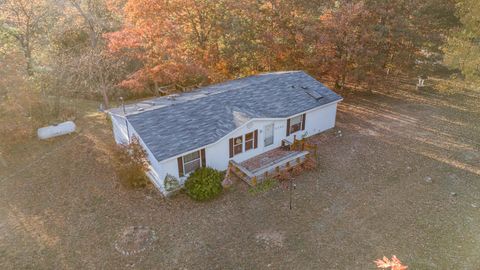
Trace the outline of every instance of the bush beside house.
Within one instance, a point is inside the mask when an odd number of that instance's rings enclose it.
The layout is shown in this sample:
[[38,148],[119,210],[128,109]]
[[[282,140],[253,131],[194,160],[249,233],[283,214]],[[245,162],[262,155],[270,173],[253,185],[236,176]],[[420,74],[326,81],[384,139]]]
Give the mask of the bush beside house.
[[221,183],[223,179],[223,173],[212,168],[204,167],[205,168],[200,168],[193,172],[188,178],[185,183],[185,189],[187,194],[193,199],[199,201],[204,201],[212,199],[218,196],[221,192],[223,187]]
[[138,138],[134,137],[129,145],[117,145],[117,146],[114,152],[115,154],[115,169],[119,178],[125,185],[136,188],[141,187],[145,187],[149,182],[148,176],[146,174],[148,167],[148,161],[146,152],[140,144]]

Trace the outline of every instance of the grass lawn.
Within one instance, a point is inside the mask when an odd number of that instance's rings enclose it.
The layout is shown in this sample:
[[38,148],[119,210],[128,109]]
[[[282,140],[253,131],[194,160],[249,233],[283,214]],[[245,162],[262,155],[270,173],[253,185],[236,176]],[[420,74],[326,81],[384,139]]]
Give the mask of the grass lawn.
[[218,199],[207,203],[195,203],[183,194],[168,200],[162,198],[155,189],[131,190],[121,185],[113,172],[109,159],[110,147],[113,143],[111,128],[103,115],[96,113],[94,103],[77,122],[79,133],[43,142],[32,140],[16,146],[3,153],[3,160],[0,164],[0,269],[375,269],[373,260],[394,254],[412,269],[479,269],[480,256],[480,93],[465,92],[449,95],[399,90],[393,93],[355,94],[347,95],[339,107],[336,128],[313,138],[319,145],[319,166],[316,171],[306,173],[294,180],[297,186],[293,193],[293,209],[289,210],[289,192],[281,184],[262,192],[250,192],[244,183],[238,182]]

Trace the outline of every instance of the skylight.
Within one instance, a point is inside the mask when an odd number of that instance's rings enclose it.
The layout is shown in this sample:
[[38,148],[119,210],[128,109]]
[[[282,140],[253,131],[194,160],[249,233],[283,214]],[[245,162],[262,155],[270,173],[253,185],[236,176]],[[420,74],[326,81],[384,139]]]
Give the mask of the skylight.
[[316,100],[319,100],[323,98],[323,96],[319,93],[313,90],[308,88],[309,87],[302,87],[303,90],[312,97]]

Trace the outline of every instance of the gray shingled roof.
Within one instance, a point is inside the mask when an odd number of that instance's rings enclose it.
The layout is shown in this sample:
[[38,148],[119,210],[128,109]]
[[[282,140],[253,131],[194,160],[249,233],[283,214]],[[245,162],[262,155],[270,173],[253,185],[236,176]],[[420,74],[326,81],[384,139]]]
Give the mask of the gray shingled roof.
[[[331,102],[338,101],[341,97],[301,70],[290,72],[277,72],[258,75],[201,88],[195,91],[179,95],[158,98],[127,106],[127,119],[156,158],[161,161],[215,142],[253,118],[285,118]],[[122,114],[122,110],[118,108],[110,111],[113,113]],[[318,95],[323,96],[318,100]]]

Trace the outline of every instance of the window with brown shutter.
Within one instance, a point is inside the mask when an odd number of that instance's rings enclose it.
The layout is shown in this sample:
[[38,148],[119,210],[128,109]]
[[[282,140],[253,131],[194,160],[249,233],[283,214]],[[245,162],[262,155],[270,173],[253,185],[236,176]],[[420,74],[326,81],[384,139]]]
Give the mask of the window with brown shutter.
[[243,136],[240,136],[233,139],[233,155],[235,155],[239,154],[243,152]]
[[286,136],[289,136],[290,134],[290,119],[287,119],[286,132]]
[[303,115],[298,115],[287,120],[288,125],[287,128],[288,131],[287,134],[291,134],[296,132],[300,130],[302,130]]
[[229,157],[232,158],[234,156],[233,151],[233,138],[230,138],[229,141]]
[[201,150],[190,153],[181,157],[178,157],[177,161],[179,173],[179,176],[182,177],[189,174],[193,172],[197,169],[201,167],[206,167],[206,162],[205,149],[201,149]]
[[177,161],[179,174],[179,177],[183,177],[184,176],[183,163],[183,157],[178,157]]
[[256,149],[258,146],[258,130],[255,130],[254,133],[254,148]]
[[202,149],[200,150],[201,158],[202,167],[206,167],[206,162],[205,149]]
[[196,151],[182,157],[183,161],[183,173],[186,175],[193,172],[197,169],[201,167],[202,163],[201,155],[200,151]]
[[305,129],[306,116],[305,112],[302,116],[302,130],[306,130]]
[[254,132],[250,132],[252,133],[247,133],[245,136],[245,151],[248,151],[254,148]]

